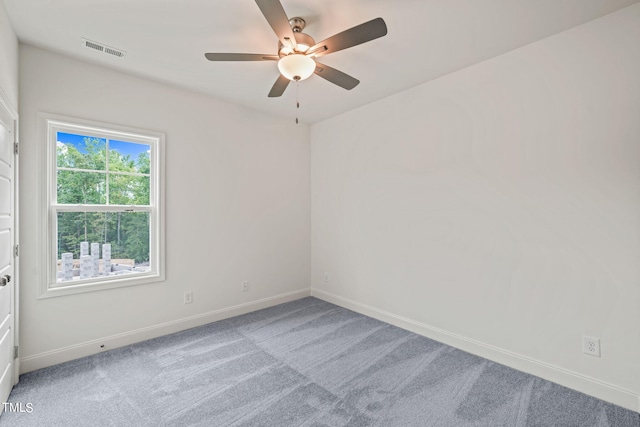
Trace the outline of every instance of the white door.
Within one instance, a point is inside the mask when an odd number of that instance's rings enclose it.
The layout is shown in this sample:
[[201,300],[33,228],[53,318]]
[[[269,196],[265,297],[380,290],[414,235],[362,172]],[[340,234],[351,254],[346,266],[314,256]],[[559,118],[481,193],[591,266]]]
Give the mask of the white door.
[[16,173],[16,157],[14,149],[16,121],[3,102],[0,102],[0,402],[6,402],[10,392],[15,382],[14,356],[15,310],[14,290],[16,289],[14,253],[15,249],[15,220],[16,208],[15,203]]

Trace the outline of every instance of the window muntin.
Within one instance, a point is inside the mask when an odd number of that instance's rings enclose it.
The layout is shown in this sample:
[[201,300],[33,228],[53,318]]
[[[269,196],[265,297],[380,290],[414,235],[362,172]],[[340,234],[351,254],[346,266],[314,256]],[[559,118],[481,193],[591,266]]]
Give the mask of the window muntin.
[[46,262],[49,266],[47,287],[39,296],[52,296],[156,281],[164,279],[162,236],[161,176],[163,135],[154,132],[142,133],[123,131],[112,125],[95,126],[95,122],[47,119],[48,169],[48,207],[47,224],[49,240]]

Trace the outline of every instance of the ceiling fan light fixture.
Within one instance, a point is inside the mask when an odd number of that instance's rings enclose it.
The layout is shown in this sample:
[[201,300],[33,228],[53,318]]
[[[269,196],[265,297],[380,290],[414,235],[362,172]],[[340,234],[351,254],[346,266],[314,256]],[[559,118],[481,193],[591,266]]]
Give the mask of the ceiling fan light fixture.
[[298,43],[296,49],[298,52],[305,53],[310,47],[310,46],[303,43]]
[[290,80],[295,81],[305,80],[313,74],[316,68],[316,62],[311,58],[301,54],[289,54],[291,55],[283,56],[278,62],[278,68],[283,76]]
[[294,51],[294,50],[284,46],[282,46],[279,50],[279,56],[281,57],[289,55],[295,52]]

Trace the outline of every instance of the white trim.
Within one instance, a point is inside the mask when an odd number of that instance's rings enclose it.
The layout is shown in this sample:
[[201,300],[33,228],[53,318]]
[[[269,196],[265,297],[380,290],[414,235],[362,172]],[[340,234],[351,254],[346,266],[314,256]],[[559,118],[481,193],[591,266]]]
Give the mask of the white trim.
[[159,324],[97,339],[21,358],[21,374],[101,352],[192,328],[258,310],[310,296],[310,289],[304,289],[241,304]]
[[319,289],[311,288],[311,295],[315,297],[359,313],[382,321],[493,361],[536,376],[634,411],[640,412],[640,396],[632,391],[592,378],[570,370],[547,363],[472,339],[373,307]]
[[[37,112],[37,137],[40,144],[44,144],[43,150],[38,150],[39,154],[41,195],[38,208],[40,219],[38,233],[47,237],[47,244],[42,245],[38,282],[37,297],[39,299],[156,282],[161,282],[165,280],[165,161],[165,133],[97,121]],[[56,179],[55,154],[55,147],[51,147],[52,133],[58,130],[69,131],[82,131],[89,134],[94,134],[100,138],[126,139],[131,142],[152,145],[150,162],[153,166],[150,174],[138,174],[142,176],[149,176],[150,184],[150,205],[125,207],[120,205],[98,206],[70,205],[57,205],[55,187],[49,184]],[[132,210],[138,212],[149,212],[150,216],[150,264],[153,270],[149,273],[139,273],[105,280],[100,278],[62,286],[56,280],[55,266],[51,261],[52,254],[57,253],[56,240],[52,234],[55,229],[52,211],[69,211],[79,207],[94,212]]]
[[13,105],[5,91],[0,86],[0,102],[2,102],[4,106],[17,121],[18,118],[18,111],[15,105]]

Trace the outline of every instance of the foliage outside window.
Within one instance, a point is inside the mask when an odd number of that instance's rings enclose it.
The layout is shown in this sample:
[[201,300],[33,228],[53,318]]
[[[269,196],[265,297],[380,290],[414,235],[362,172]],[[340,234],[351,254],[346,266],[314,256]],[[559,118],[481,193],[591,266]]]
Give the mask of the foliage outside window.
[[46,117],[48,153],[48,228],[49,242],[47,256],[49,275],[46,289],[40,296],[52,296],[163,280],[162,254],[161,161],[163,134],[125,130],[116,126],[69,119],[64,120]]

